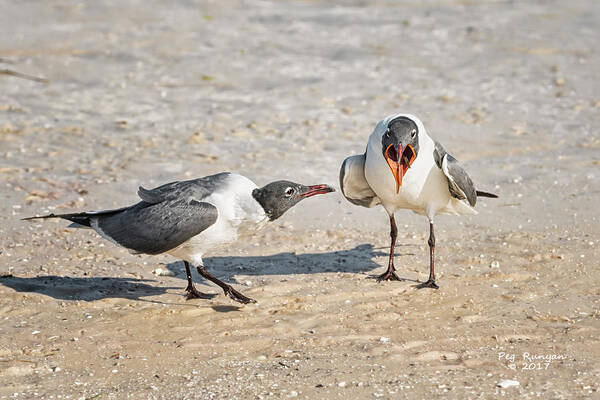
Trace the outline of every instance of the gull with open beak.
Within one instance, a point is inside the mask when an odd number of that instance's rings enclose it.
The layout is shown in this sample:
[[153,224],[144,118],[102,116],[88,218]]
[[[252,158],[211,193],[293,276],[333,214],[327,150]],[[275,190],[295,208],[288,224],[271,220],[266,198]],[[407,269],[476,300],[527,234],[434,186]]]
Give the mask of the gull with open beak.
[[324,184],[309,186],[283,180],[272,182],[260,188],[249,179],[239,174],[225,172],[193,180],[172,182],[150,190],[139,187],[138,194],[142,201],[130,206],[112,210],[50,215],[25,218],[25,220],[41,218],[62,218],[73,222],[75,227],[91,228],[106,239],[135,253],[156,254],[167,253],[184,261],[188,283],[186,290],[188,298],[209,298],[213,296],[198,291],[193,284],[189,263],[195,264],[200,275],[221,287],[226,295],[241,303],[255,302],[208,272],[203,265],[202,257],[207,251],[226,246],[238,240],[248,240],[259,229],[280,217],[289,209],[304,199],[315,195],[333,192],[333,188]]
[[417,287],[439,288],[435,282],[434,259],[435,242],[434,229],[434,217],[438,214],[477,214],[474,208],[477,197],[498,197],[493,194],[475,190],[473,183],[459,162],[438,143],[428,135],[422,122],[415,116],[408,114],[399,114],[389,116],[378,123],[370,137],[364,154],[352,156],[345,159],[340,170],[340,186],[345,197],[354,204],[370,208],[380,203],[389,214],[391,243],[388,267],[385,273],[378,277],[378,281],[387,280],[401,280],[395,272],[394,261],[394,251],[397,235],[395,212],[400,209],[408,209],[429,218],[430,234],[428,242],[430,249],[430,270],[429,279]]

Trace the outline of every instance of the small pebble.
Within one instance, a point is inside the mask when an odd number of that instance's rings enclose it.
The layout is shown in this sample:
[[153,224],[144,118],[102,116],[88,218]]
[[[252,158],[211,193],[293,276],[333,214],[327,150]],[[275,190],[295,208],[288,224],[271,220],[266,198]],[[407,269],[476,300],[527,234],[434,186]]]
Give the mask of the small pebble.
[[384,343],[388,343],[390,340],[389,338],[385,337],[380,337],[379,341]]
[[489,266],[491,268],[499,268],[500,266],[499,262],[495,260],[491,262]]

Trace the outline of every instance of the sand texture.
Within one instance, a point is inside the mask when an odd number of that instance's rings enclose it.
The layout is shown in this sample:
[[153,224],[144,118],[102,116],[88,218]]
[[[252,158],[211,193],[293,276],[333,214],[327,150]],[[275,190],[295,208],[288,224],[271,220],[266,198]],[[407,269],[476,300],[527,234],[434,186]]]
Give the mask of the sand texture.
[[[0,1],[0,399],[337,399],[510,398],[575,399],[598,398],[600,376],[599,197],[600,189],[600,3],[596,1],[345,1],[335,5],[326,1],[109,1]],[[338,168],[346,155],[362,153],[375,122],[397,111],[418,114],[431,134],[464,164],[479,189],[499,193],[500,199],[478,199],[478,215],[463,217],[441,216],[436,220],[438,291],[414,288],[428,274],[427,219],[409,212],[397,212],[399,231],[396,265],[405,281],[378,283],[373,278],[387,266],[389,227],[384,210],[354,207],[337,192],[303,202],[253,238],[205,256],[207,269],[259,303],[243,306],[228,299],[217,287],[195,276],[200,290],[217,295],[209,300],[184,300],[186,280],[182,262],[167,256],[132,255],[88,230],[70,230],[65,220],[20,221],[30,215],[121,207],[137,201],[136,189],[228,170],[240,172],[261,185],[279,178],[309,184],[328,183],[338,187]]]

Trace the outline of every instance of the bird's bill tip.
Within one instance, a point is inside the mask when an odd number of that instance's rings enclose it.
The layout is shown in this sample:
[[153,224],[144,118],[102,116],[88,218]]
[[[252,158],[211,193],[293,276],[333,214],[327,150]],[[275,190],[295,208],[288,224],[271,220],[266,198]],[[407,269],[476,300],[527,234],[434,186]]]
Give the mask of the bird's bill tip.
[[318,185],[314,185],[308,186],[308,190],[300,195],[300,196],[305,198],[310,197],[316,195],[329,193],[331,192],[335,192],[334,188],[328,185],[324,184],[320,184]]

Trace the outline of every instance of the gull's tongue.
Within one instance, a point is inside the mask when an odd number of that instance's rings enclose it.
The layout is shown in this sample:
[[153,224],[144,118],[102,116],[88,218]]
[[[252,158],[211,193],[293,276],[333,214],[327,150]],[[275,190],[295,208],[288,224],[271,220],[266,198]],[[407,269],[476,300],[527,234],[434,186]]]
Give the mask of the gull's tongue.
[[397,167],[396,174],[396,191],[397,195],[399,193],[399,189],[402,184],[403,174],[403,170],[401,164],[401,154],[402,146],[398,144],[397,150],[398,160],[396,164],[396,169]]

